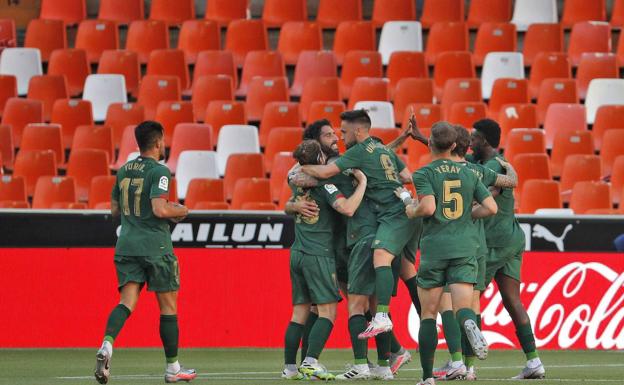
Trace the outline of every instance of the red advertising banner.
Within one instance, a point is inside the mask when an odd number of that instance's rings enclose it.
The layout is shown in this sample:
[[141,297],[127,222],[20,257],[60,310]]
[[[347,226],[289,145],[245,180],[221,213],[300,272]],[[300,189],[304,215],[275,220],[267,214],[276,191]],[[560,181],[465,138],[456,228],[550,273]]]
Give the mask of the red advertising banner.
[[[4,312],[0,320],[0,329],[11,332],[0,334],[0,347],[94,347],[100,344],[108,313],[117,302],[116,281],[111,249],[49,249],[0,249],[0,264],[3,274],[0,284],[0,305]],[[182,347],[281,347],[285,328],[290,318],[290,287],[287,249],[176,249],[181,268],[181,285],[179,308]],[[604,253],[565,253],[527,252],[524,257],[522,299],[531,317],[538,347],[549,349],[624,349],[624,255]],[[153,294],[144,292],[138,306],[118,338],[116,345],[138,347],[160,346],[157,305]],[[490,286],[482,299],[482,316],[486,337],[493,348],[519,348],[513,325],[494,286]],[[415,348],[419,322],[405,289],[402,285],[391,305],[397,338],[407,347]],[[328,347],[345,348],[350,346],[347,325],[346,306],[343,302]]]

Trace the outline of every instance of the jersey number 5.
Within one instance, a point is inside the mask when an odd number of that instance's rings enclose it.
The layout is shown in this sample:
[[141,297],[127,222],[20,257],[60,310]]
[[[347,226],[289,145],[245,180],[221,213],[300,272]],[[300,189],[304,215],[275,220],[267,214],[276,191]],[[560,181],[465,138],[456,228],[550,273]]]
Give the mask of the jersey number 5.
[[451,207],[443,207],[443,213],[444,217],[450,220],[454,220],[460,218],[463,212],[463,199],[460,193],[456,192],[452,192],[452,188],[453,189],[461,188],[461,180],[448,180],[443,182],[444,190],[443,199],[443,203],[451,205]]
[[395,181],[396,182],[400,183],[398,177],[395,167],[389,155],[383,153],[380,157],[380,161],[383,168],[385,172],[387,180]]
[[143,188],[144,179],[142,178],[130,179],[132,178],[125,178],[120,182],[120,186],[122,194],[122,205],[123,215],[130,216],[129,197],[129,192],[130,186],[135,186],[134,195],[134,215],[140,218],[141,212],[140,201],[141,195]]

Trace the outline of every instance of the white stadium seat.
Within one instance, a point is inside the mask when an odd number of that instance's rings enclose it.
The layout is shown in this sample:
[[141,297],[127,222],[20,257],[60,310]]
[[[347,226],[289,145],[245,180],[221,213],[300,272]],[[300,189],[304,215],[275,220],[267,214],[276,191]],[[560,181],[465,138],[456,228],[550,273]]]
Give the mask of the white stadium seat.
[[396,51],[414,51],[423,52],[422,29],[420,22],[414,21],[389,21],[384,24],[381,33],[378,50],[382,57],[382,64],[386,66],[389,62],[391,54]]
[[93,117],[94,121],[104,121],[109,105],[113,103],[127,103],[127,94],[124,76],[119,74],[92,74],[87,77],[84,88],[83,99],[91,102],[93,110]]
[[225,172],[226,165],[229,155],[237,153],[260,153],[258,130],[255,126],[247,125],[224,125],[219,132],[217,143],[217,154],[219,174],[223,176]]
[[597,110],[604,105],[624,105],[624,79],[592,79],[589,85],[585,101],[585,105],[587,113],[587,124],[593,124],[595,120]]
[[185,199],[189,184],[192,179],[199,178],[205,178],[218,179],[219,177],[217,162],[217,154],[213,151],[182,151],[179,156],[177,168],[175,177],[177,182],[177,194],[180,199]]
[[558,23],[557,5],[555,0],[516,0],[512,19],[512,23],[516,24],[517,31],[523,32],[527,30],[529,25],[536,23]]
[[43,73],[42,69],[41,56],[39,49],[35,48],[5,48],[0,57],[0,74],[5,75],[12,75],[16,77],[17,81],[18,95],[27,95],[29,81],[33,76],[42,75]]
[[489,99],[491,95],[493,86],[495,81],[500,78],[505,78],[524,79],[524,69],[523,54],[516,52],[492,52],[487,54],[485,58],[481,76],[482,96],[485,99]]
[[355,104],[354,108],[355,110],[362,109],[367,110],[372,123],[372,127],[377,128],[395,128],[395,123],[393,106],[390,102],[370,101],[360,101]]

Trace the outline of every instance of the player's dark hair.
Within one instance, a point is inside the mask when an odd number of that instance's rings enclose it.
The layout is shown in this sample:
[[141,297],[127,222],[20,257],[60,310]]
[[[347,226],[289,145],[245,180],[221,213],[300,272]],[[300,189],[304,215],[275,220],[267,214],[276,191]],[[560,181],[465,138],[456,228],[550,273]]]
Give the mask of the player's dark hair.
[[349,123],[358,124],[363,126],[365,128],[369,130],[372,124],[371,120],[366,110],[362,109],[356,110],[346,111],[340,114],[340,119]]
[[135,137],[139,148],[141,152],[145,152],[149,150],[155,146],[158,141],[162,138],[164,134],[164,130],[163,126],[159,123],[155,121],[144,121],[137,125],[135,129]]
[[489,145],[494,148],[498,147],[500,143],[501,131],[499,124],[495,121],[491,119],[481,119],[473,124],[473,127],[484,136]]
[[444,121],[441,121],[436,123],[432,126],[430,143],[435,152],[443,152],[449,150],[456,141],[458,136],[454,126],[449,123]]
[[326,119],[321,119],[313,122],[306,127],[303,133],[303,140],[314,140],[319,141],[321,135],[322,127],[327,126],[331,126],[331,122]]
[[299,164],[304,165],[316,165],[320,164],[320,160],[322,152],[320,143],[315,140],[305,140],[300,144],[299,144],[293,153],[293,157],[297,160]]
[[466,154],[470,145],[470,134],[467,129],[460,125],[453,125],[457,133],[456,146],[451,153],[460,157],[463,158]]

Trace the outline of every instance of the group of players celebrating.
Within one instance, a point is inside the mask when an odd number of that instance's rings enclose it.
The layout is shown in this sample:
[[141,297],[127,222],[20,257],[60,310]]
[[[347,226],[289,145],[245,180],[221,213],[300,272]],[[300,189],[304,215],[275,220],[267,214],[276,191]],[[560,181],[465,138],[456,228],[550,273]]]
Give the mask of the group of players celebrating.
[[[475,360],[487,358],[488,345],[481,331],[479,296],[493,279],[497,282],[505,307],[513,321],[518,339],[527,359],[526,367],[514,379],[544,378],[545,370],[538,355],[529,317],[520,299],[520,271],[525,238],[514,215],[513,189],[517,183],[516,170],[499,154],[500,128],[495,121],[486,119],[475,122],[472,134],[463,127],[443,122],[434,123],[429,139],[420,134],[413,116],[404,131],[394,142],[385,144],[370,135],[371,121],[365,110],[354,110],[341,114],[341,135],[348,150],[340,156],[337,144],[338,138],[328,120],[315,121],[305,129],[302,142],[292,154],[298,163],[288,175],[292,194],[285,211],[295,216],[295,241],[291,248],[290,269],[293,311],[285,335],[285,366],[281,378],[293,380],[318,379],[326,380],[391,379],[412,357],[395,338],[390,310],[391,297],[396,294],[398,280],[402,280],[420,317],[419,352],[423,372],[421,384],[435,384],[435,380],[476,379]],[[332,375],[318,360],[333,328],[341,290],[347,299],[349,316],[348,325],[354,357],[354,363],[342,374]],[[429,147],[432,162],[412,174],[394,151],[409,137]],[[434,370],[434,356],[438,341],[436,321],[440,312],[445,335],[451,358],[445,366]],[[368,339],[375,337],[377,349],[377,366],[368,359]],[[417,194],[413,198],[404,185],[413,184]],[[420,261],[416,272],[415,257],[419,248]],[[301,346],[301,361],[297,366],[297,353]]]

